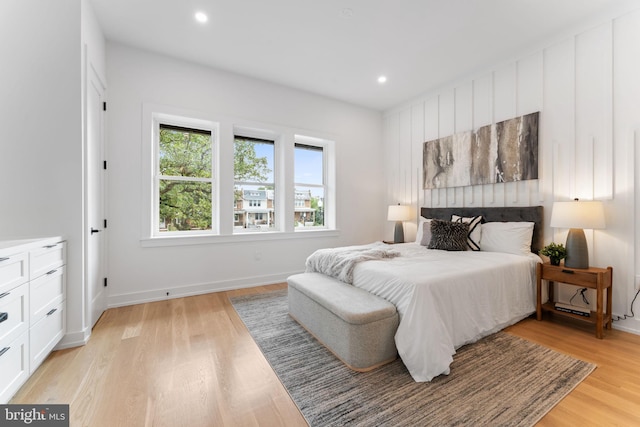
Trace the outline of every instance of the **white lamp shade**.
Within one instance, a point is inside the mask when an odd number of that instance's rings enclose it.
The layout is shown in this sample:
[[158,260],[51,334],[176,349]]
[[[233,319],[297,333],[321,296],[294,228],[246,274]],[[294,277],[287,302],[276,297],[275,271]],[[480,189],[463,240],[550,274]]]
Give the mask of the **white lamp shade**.
[[390,205],[388,208],[388,214],[387,219],[390,221],[406,221],[411,219],[411,210],[410,206],[404,205]]
[[550,226],[556,228],[597,229],[601,229],[605,228],[605,219],[603,206],[600,201],[576,201],[565,202],[554,202],[551,215]]

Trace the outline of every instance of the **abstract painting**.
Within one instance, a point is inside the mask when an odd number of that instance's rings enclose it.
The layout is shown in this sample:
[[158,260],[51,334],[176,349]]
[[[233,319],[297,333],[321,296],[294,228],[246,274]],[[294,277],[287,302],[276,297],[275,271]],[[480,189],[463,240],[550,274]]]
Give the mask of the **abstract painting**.
[[425,142],[423,148],[423,188],[428,189],[458,187],[475,185],[538,179],[538,127],[539,113],[537,112],[494,124],[481,127],[474,131],[464,132]]

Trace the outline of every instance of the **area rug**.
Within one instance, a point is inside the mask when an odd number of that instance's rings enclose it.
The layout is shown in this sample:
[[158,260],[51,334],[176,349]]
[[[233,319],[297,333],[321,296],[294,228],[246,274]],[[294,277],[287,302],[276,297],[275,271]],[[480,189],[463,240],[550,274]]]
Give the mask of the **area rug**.
[[368,373],[354,372],[348,368],[289,316],[286,290],[258,294],[232,298],[231,302],[256,342],[307,421],[312,426],[532,426],[595,369],[595,365],[581,361],[503,332],[495,334],[459,349],[451,366],[451,374],[439,376],[429,383],[415,383],[400,359]]

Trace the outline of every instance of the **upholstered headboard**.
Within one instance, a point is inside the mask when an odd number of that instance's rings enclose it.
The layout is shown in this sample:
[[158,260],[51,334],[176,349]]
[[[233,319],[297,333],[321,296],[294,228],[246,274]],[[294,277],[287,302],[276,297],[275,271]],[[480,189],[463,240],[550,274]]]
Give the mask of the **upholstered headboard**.
[[534,222],[534,228],[532,242],[532,252],[537,254],[539,250],[544,247],[543,224],[543,206],[534,206],[532,207],[463,207],[429,208],[425,207],[421,208],[421,216],[425,218],[432,218],[444,220],[450,220],[452,214],[465,217],[483,215],[483,222]]

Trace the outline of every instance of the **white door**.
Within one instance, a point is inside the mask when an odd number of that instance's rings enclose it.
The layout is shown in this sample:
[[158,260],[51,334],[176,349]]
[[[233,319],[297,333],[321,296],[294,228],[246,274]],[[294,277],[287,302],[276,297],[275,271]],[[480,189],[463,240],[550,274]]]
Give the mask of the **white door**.
[[86,247],[87,275],[86,312],[88,325],[92,328],[105,310],[107,304],[105,274],[105,243],[106,237],[104,200],[105,196],[104,191],[104,112],[103,108],[104,96],[104,87],[100,80],[90,66],[88,72],[87,97],[87,181],[86,190],[87,212],[87,243]]

